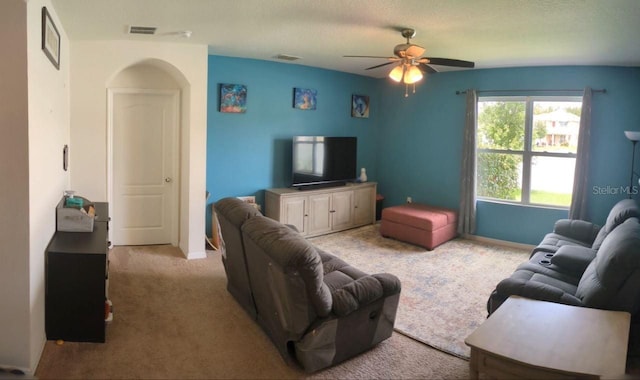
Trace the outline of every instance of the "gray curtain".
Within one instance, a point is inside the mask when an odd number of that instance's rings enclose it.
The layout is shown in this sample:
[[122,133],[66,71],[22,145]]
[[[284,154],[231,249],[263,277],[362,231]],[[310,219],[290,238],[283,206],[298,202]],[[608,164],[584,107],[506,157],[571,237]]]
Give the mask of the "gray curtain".
[[591,118],[591,113],[592,91],[590,87],[585,87],[582,103],[582,111],[580,121],[577,155],[575,167],[572,200],[569,212],[569,218],[587,220],[587,203],[589,192],[588,186],[589,178],[589,162],[590,140]]
[[476,227],[476,130],[477,108],[477,95],[476,90],[466,90],[466,110],[463,140],[462,162],[461,173],[461,189],[459,210],[458,229],[458,234],[471,234],[475,233]]

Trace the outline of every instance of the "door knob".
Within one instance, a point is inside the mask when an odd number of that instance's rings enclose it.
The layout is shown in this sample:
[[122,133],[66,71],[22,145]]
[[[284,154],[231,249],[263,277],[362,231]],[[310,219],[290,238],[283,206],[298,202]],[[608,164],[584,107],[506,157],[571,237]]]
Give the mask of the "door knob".
[[166,177],[165,180],[165,182],[170,183],[168,182],[172,182],[172,178],[170,177]]

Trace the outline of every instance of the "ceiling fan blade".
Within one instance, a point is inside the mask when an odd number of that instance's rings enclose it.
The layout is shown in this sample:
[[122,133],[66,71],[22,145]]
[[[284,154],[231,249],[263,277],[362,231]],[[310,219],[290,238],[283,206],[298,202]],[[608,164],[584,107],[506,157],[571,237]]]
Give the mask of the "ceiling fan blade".
[[397,59],[396,57],[380,56],[370,56],[352,55],[346,55],[342,57],[351,58],[374,58],[391,59],[395,60]]
[[377,68],[388,65],[396,62],[392,61],[389,61],[391,62],[388,62],[374,66],[367,68],[364,70],[369,70]]
[[475,67],[475,62],[454,59],[442,58],[437,58],[427,57],[430,64],[437,65],[457,67],[471,68]]
[[418,66],[423,73],[432,74],[439,72],[430,66],[424,63],[420,63]]

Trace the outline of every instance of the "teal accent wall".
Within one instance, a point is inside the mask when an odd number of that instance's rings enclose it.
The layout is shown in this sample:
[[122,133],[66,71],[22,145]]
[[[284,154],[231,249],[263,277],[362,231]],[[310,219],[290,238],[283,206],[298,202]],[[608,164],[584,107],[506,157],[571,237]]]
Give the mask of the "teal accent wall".
[[[629,186],[632,146],[623,134],[623,130],[640,130],[640,92],[636,91],[640,83],[640,69],[615,67],[537,67],[457,71],[432,75],[416,87],[416,93],[404,98],[404,87],[385,82],[382,86],[380,132],[377,140],[381,159],[378,164],[379,191],[386,196],[385,206],[403,203],[408,195],[416,202],[423,202],[458,209],[462,142],[465,107],[465,95],[456,95],[456,91],[471,88],[482,90],[561,89],[581,89],[587,86],[597,89],[606,88],[606,94],[595,93],[592,101],[591,166],[589,212],[591,221],[602,224],[613,204],[627,196],[619,191],[620,186]],[[528,244],[535,244],[552,229],[555,220],[567,217],[568,211],[559,209],[531,207],[479,201],[477,205],[477,235]]]
[[[264,188],[287,187],[291,185],[291,138],[296,135],[354,136],[358,138],[358,168],[365,167],[370,181],[376,181],[376,131],[380,114],[378,81],[372,78],[293,64],[216,56],[210,55],[208,63],[208,109],[206,186],[210,195],[208,205],[224,197],[254,195],[259,203],[264,205]],[[220,83],[247,85],[247,113],[238,114],[218,112]],[[293,87],[317,89],[317,109],[313,111],[293,109]],[[371,109],[369,118],[351,118],[351,98],[352,94],[369,95]],[[206,217],[210,218],[209,210]]]
[[[626,130],[640,130],[640,68],[612,67],[553,67],[482,69],[446,72],[430,75],[416,86],[416,93],[404,98],[405,88],[386,79],[378,79],[292,64],[215,56],[209,56],[207,163],[207,189],[211,194],[208,204],[227,196],[255,195],[262,205],[266,188],[289,186],[291,166],[291,137],[295,135],[358,136],[358,167],[366,167],[369,180],[378,182],[378,192],[385,196],[384,207],[400,204],[410,195],[415,201],[458,209],[459,196],[462,134],[464,124],[465,95],[456,95],[456,91],[471,88],[482,90],[560,89],[605,88],[607,93],[594,93],[592,114],[590,200],[589,214],[592,221],[603,224],[611,206],[628,195],[620,190],[628,185],[631,162],[631,145],[622,132]],[[567,210],[478,201],[478,236],[529,244],[537,244],[559,218],[567,217]],[[246,114],[227,114],[218,112],[218,87],[220,83],[245,84],[248,90]],[[293,87],[312,88],[318,90],[318,107],[316,111],[303,111],[292,108]],[[369,94],[371,111],[368,120],[350,117],[351,94]],[[635,167],[640,171],[640,150]]]

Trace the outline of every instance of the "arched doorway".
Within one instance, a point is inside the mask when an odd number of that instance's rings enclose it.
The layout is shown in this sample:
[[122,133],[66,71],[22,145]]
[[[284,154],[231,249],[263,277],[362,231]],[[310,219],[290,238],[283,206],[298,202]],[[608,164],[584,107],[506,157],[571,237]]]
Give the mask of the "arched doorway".
[[114,245],[178,244],[179,230],[178,216],[180,181],[179,159],[180,113],[180,84],[165,70],[152,62],[143,62],[128,67],[118,73],[108,85],[108,110],[109,200],[113,220],[111,238]]

